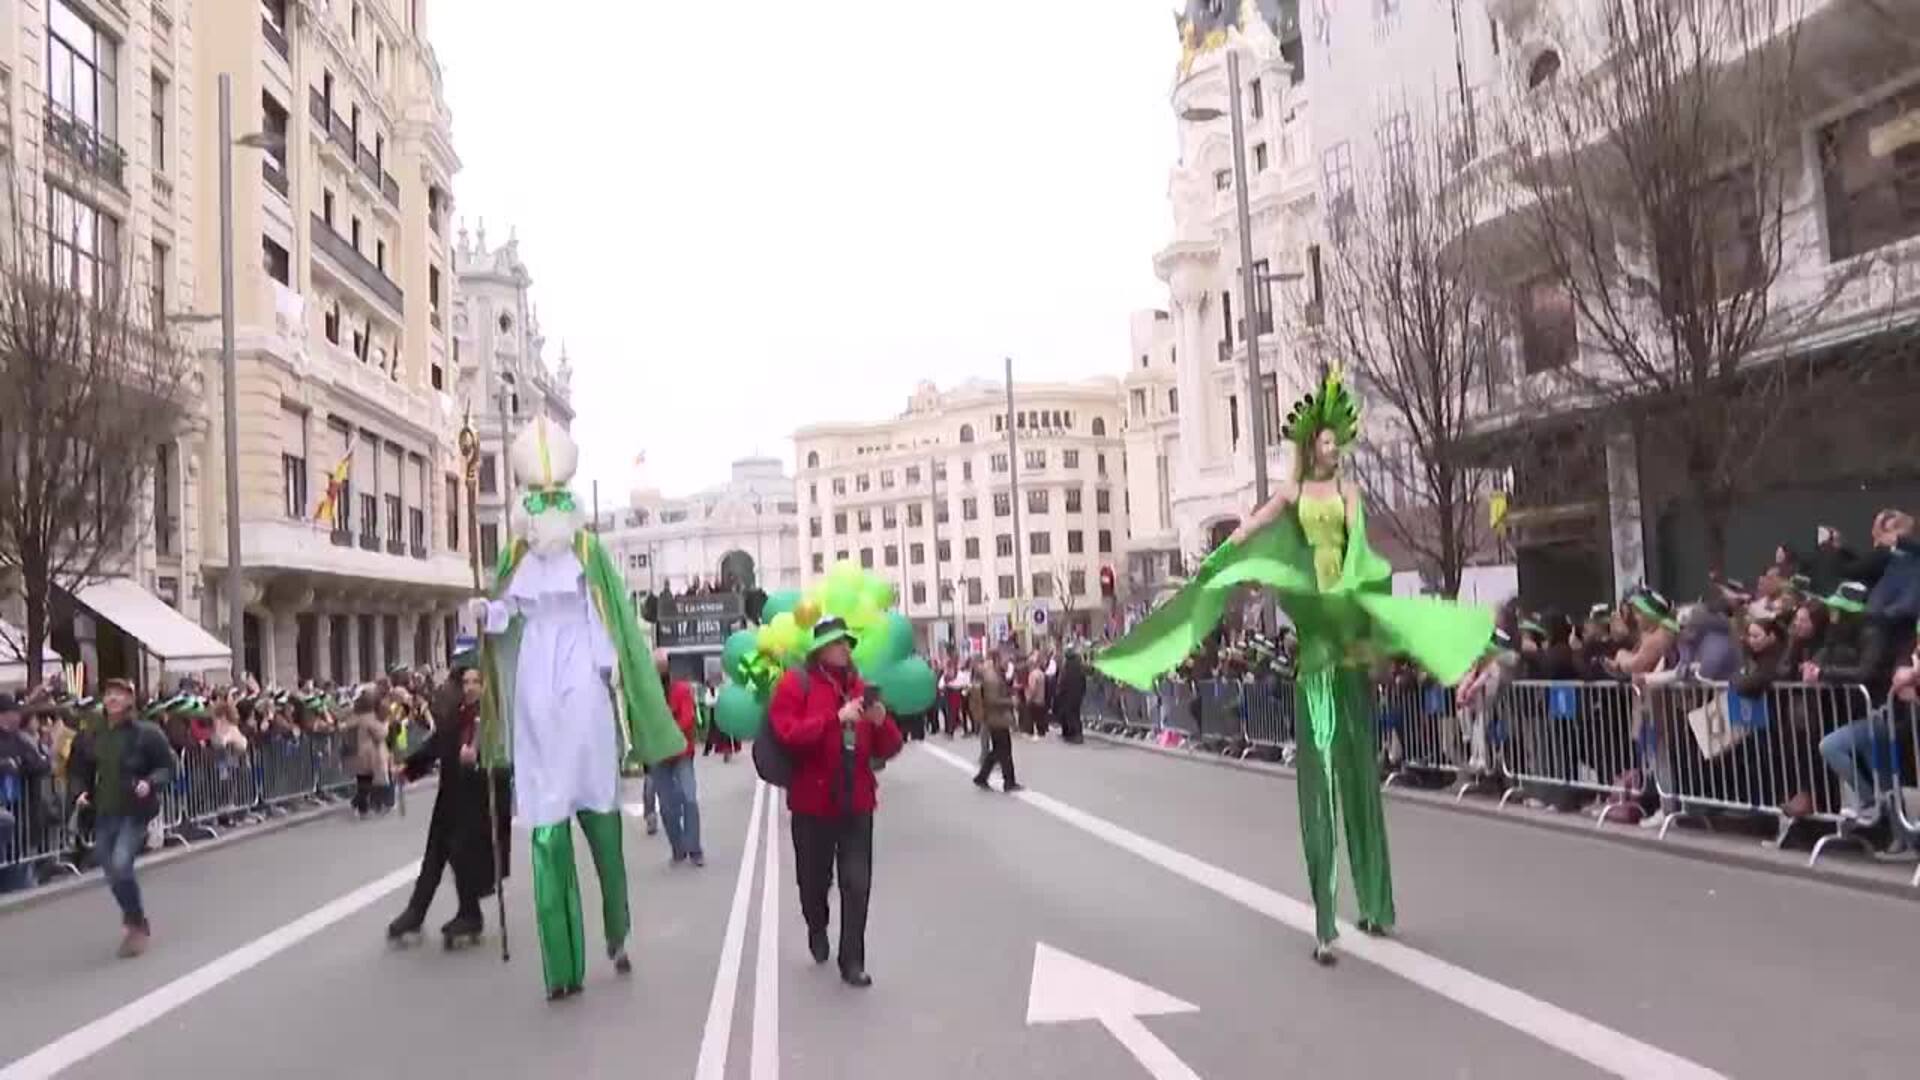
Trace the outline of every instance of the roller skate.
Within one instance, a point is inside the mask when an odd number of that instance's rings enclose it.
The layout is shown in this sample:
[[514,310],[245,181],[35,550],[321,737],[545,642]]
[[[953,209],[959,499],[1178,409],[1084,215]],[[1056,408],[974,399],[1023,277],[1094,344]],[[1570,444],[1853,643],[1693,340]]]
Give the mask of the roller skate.
[[466,946],[478,944],[483,934],[483,920],[477,912],[459,914],[441,927],[441,932],[444,950],[453,951]]
[[421,939],[424,914],[409,908],[403,912],[388,925],[386,935],[389,945],[402,948],[419,943]]

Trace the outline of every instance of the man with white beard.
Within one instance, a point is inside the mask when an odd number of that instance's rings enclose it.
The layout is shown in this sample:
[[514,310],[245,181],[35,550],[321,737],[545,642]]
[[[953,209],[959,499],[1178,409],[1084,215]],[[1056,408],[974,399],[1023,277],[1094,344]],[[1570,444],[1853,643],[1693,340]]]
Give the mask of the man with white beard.
[[[631,758],[652,766],[684,751],[685,737],[673,719],[651,661],[651,645],[637,624],[619,573],[584,520],[567,485],[577,470],[578,450],[567,434],[537,417],[512,445],[509,461],[525,495],[513,511],[513,539],[498,566],[493,600],[475,600],[472,611],[489,637],[483,744],[495,757],[510,743],[515,779],[515,813],[530,830],[536,916],[548,999],[559,1001],[581,991],[585,973],[583,916],[569,818],[580,821],[599,880],[606,952],[621,975],[632,969],[625,950],[630,924],[618,789],[622,762]],[[509,722],[510,737],[501,737],[501,722]]]

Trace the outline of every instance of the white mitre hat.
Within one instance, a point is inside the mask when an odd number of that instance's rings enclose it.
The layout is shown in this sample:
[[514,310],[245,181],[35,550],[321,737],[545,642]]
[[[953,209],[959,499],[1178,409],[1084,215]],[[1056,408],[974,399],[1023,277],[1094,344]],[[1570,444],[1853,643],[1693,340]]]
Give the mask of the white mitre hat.
[[537,416],[514,440],[509,453],[509,459],[516,480],[525,487],[552,489],[567,486],[576,473],[578,464],[578,448],[566,431],[549,423],[545,416]]

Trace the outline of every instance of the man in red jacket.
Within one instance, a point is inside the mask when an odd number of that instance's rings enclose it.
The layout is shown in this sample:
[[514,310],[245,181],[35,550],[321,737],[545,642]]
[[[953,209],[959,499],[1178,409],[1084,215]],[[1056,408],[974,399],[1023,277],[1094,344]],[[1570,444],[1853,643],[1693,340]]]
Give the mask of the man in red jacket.
[[693,692],[686,681],[672,678],[665,650],[656,650],[655,661],[670,710],[685,738],[685,750],[679,756],[652,766],[649,772],[658,800],[664,828],[671,849],[674,866],[689,861],[696,867],[704,867],[695,776],[694,744],[697,716]]
[[828,892],[837,867],[842,908],[839,949],[840,972],[845,983],[861,989],[872,984],[865,968],[865,934],[872,877],[873,815],[878,802],[874,762],[883,762],[898,753],[904,744],[899,727],[853,669],[850,652],[855,643],[842,620],[829,617],[814,627],[813,650],[805,670],[787,673],[776,686],[768,712],[773,736],[790,751],[793,769],[788,792],[799,891],[813,959],[820,964],[828,960]]

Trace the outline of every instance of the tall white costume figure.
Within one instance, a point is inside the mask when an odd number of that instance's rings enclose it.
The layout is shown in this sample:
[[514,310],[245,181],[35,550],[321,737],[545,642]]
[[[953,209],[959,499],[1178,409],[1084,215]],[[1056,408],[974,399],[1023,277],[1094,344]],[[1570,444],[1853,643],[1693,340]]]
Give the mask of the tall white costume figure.
[[[586,524],[567,485],[577,470],[578,449],[566,433],[539,417],[513,442],[509,461],[525,495],[512,512],[513,539],[500,558],[493,597],[474,604],[488,638],[484,744],[495,757],[509,744],[515,780],[515,813],[531,831],[532,874],[544,976],[549,1000],[578,994],[586,975],[584,926],[570,819],[579,820],[599,879],[607,954],[622,975],[632,969],[625,951],[630,922],[618,800],[621,764],[630,757],[650,766],[684,751],[685,739],[671,715],[651,659],[651,646],[633,616],[622,577]],[[503,718],[512,734],[501,735]]]

